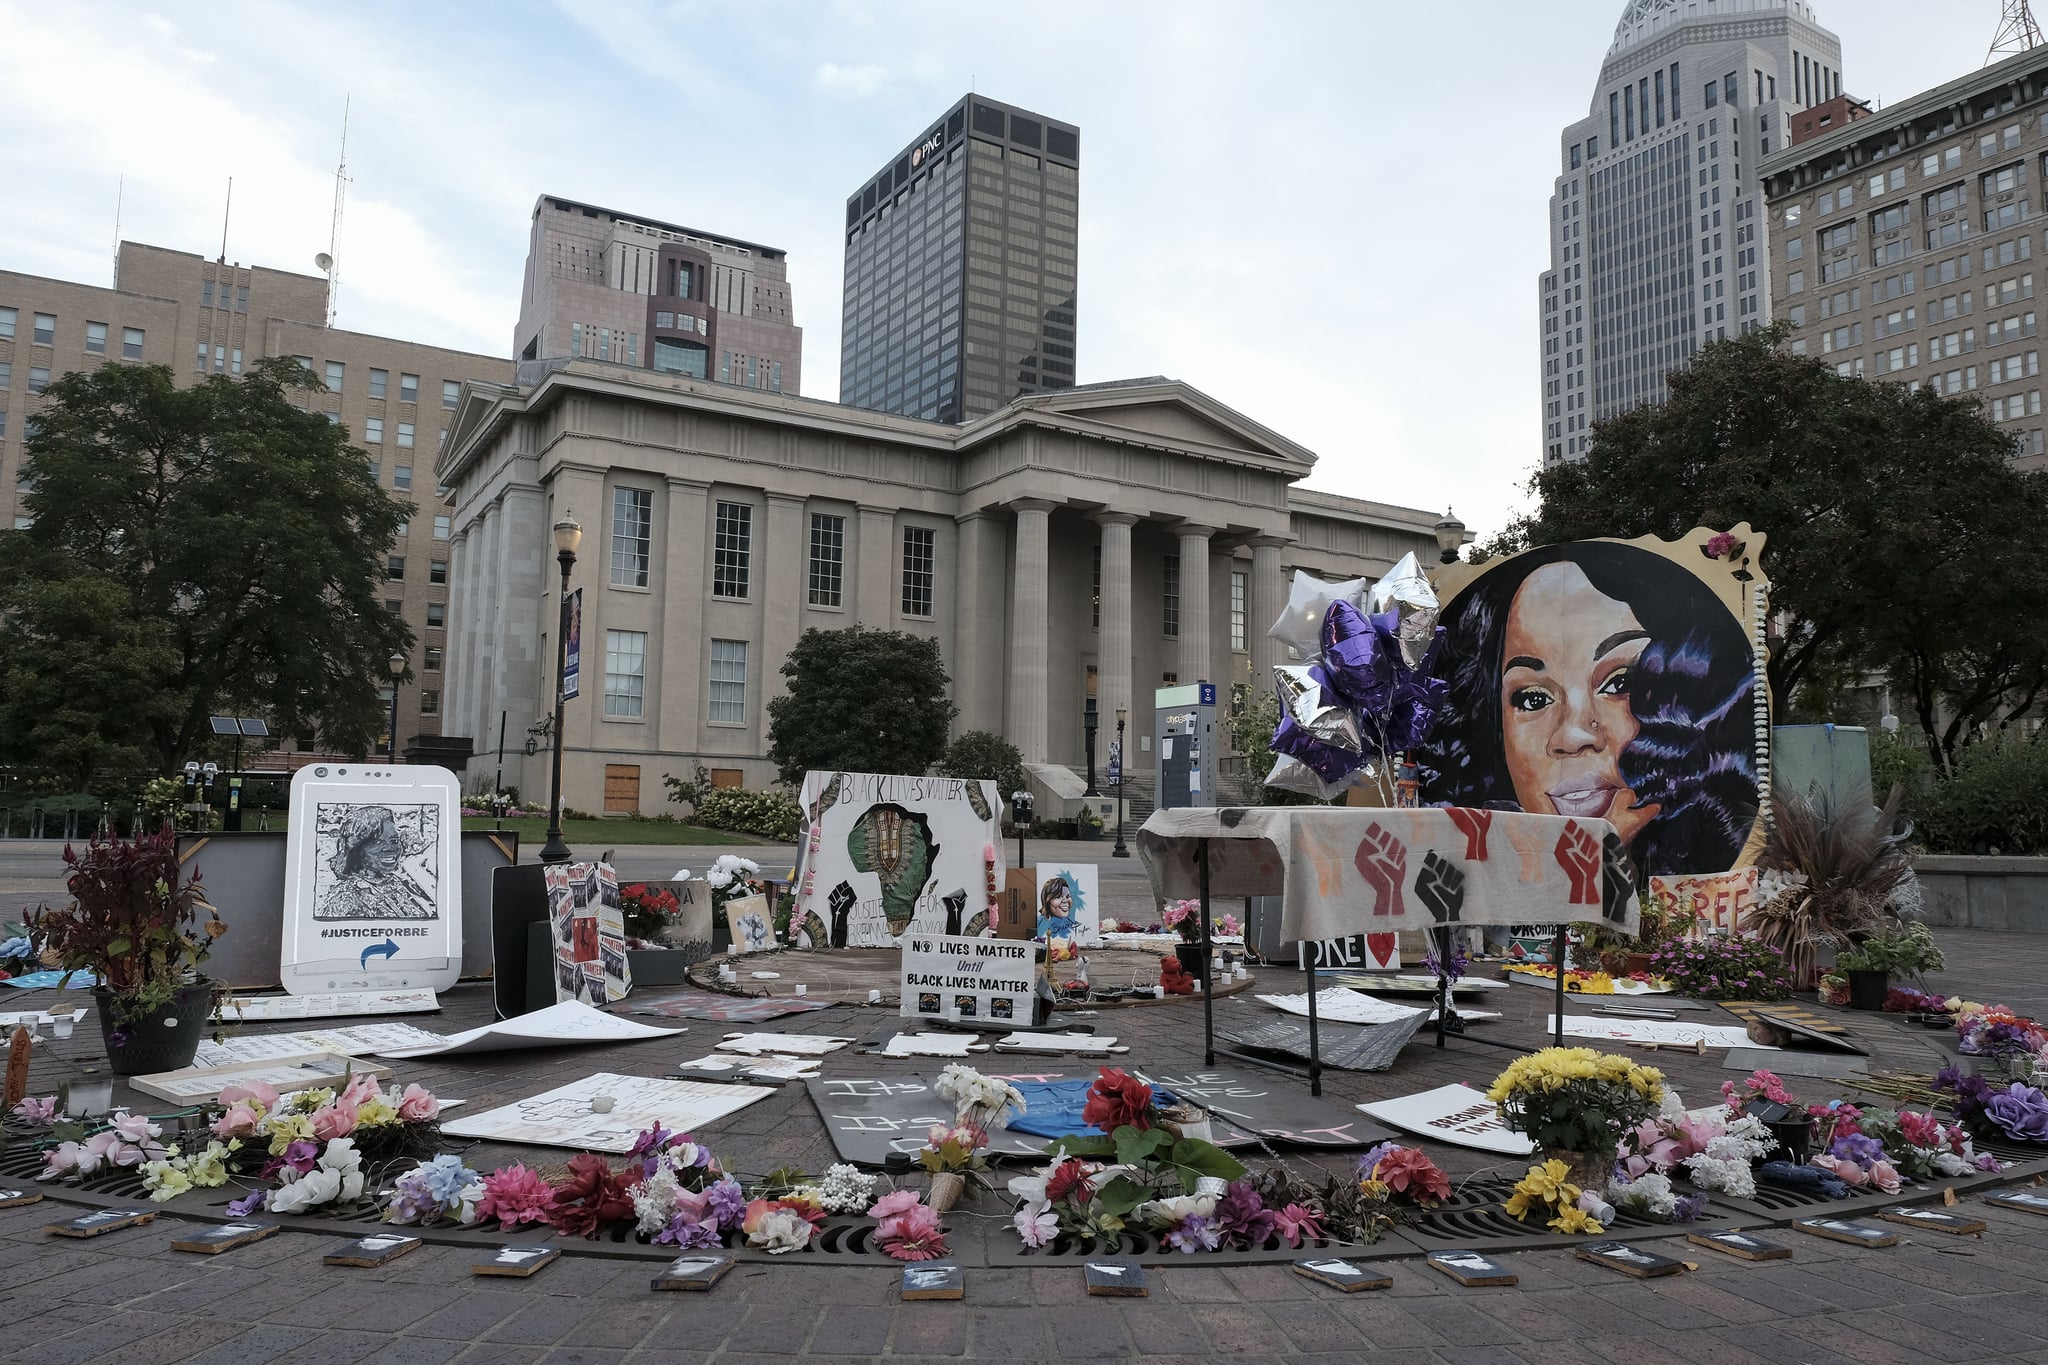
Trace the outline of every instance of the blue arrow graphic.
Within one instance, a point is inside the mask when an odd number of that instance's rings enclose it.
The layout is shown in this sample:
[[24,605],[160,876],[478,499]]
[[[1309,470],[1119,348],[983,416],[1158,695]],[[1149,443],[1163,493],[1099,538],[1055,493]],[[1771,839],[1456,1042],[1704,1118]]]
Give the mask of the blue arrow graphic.
[[396,955],[400,951],[397,944],[387,937],[385,941],[379,944],[373,944],[365,948],[361,955],[361,967],[366,970],[369,958],[374,955],[381,955],[388,960]]

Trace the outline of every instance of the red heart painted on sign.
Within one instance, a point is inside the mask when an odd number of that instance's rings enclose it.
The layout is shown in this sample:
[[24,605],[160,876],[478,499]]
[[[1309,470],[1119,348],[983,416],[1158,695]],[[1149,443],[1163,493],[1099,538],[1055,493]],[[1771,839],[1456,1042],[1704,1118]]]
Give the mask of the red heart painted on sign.
[[1374,965],[1399,966],[1397,943],[1397,935],[1393,933],[1372,933],[1366,935],[1366,943]]

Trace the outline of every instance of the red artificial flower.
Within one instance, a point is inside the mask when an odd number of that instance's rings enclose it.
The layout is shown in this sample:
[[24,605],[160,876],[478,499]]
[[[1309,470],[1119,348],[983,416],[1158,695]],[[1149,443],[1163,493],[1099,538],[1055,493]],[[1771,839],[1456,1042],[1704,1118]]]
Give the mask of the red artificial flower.
[[1152,1099],[1152,1090],[1148,1085],[1120,1070],[1104,1067],[1089,1091],[1083,1115],[1086,1124],[1111,1134],[1124,1125],[1146,1130],[1151,1126],[1148,1114]]
[[602,1158],[588,1153],[579,1153],[568,1161],[569,1177],[557,1190],[557,1206],[549,1219],[562,1235],[595,1238],[605,1224],[634,1218],[633,1202],[622,1179],[614,1174]]
[[1094,1192],[1088,1172],[1080,1160],[1069,1158],[1055,1165],[1047,1176],[1046,1196],[1049,1201],[1057,1203],[1072,1197],[1077,1203],[1086,1204],[1091,1200]]
[[638,900],[647,894],[647,886],[643,883],[636,883],[621,888],[621,896]]
[[1408,1147],[1394,1147],[1379,1160],[1373,1172],[1374,1178],[1384,1183],[1394,1192],[1405,1193],[1418,1200],[1444,1200],[1450,1197],[1451,1189],[1446,1175],[1419,1149]]

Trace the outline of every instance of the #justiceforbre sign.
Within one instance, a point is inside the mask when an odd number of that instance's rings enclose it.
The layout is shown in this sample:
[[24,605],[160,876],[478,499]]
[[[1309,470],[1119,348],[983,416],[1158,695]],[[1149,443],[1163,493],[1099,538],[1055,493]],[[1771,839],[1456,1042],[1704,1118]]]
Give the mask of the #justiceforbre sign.
[[904,940],[900,988],[900,1015],[907,1017],[1015,1020],[1029,1020],[1035,944],[1011,940],[911,933]]

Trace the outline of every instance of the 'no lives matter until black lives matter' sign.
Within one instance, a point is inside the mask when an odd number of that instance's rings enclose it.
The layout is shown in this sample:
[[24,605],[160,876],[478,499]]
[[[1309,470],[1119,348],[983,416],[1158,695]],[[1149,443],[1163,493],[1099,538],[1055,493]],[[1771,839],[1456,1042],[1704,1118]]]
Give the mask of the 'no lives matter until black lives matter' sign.
[[907,1017],[1009,1020],[1030,1018],[1034,943],[974,937],[910,934],[904,938],[900,1015]]

